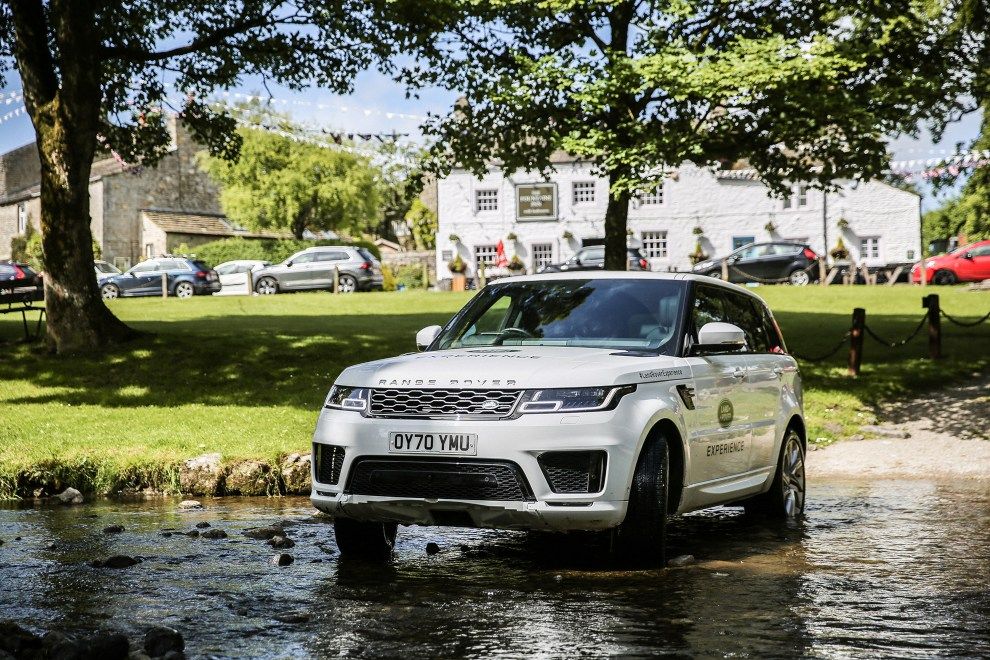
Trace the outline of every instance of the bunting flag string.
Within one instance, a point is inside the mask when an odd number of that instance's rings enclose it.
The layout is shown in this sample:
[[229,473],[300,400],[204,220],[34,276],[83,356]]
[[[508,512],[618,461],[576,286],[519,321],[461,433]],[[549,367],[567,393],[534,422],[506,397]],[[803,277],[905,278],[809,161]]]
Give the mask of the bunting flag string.
[[20,115],[25,114],[26,116],[26,110],[24,106],[20,106],[11,111],[7,112],[0,116],[0,124],[1,124]]

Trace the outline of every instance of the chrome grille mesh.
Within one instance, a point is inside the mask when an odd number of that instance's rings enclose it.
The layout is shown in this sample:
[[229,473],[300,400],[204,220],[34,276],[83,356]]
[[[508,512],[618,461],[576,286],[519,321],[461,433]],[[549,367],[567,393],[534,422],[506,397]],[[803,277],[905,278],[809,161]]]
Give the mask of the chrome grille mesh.
[[370,412],[371,416],[401,418],[427,418],[461,416],[466,415],[490,418],[499,418],[508,416],[512,411],[520,394],[520,390],[464,389],[390,389],[372,389]]

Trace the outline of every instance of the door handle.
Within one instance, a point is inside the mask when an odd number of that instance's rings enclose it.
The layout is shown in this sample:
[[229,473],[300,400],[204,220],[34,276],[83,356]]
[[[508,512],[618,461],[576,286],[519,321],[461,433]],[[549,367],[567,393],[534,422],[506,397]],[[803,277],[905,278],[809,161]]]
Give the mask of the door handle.
[[783,373],[783,369],[779,366],[775,366],[772,370],[773,373],[775,378],[779,378],[781,377]]

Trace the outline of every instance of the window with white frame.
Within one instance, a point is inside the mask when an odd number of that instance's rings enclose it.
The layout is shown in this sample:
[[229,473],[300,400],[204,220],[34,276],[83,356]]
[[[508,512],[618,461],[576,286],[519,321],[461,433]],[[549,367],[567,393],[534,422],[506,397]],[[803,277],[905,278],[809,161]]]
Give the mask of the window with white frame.
[[20,234],[24,234],[27,230],[27,208],[26,203],[19,203],[17,209],[18,226],[17,233]]
[[498,210],[498,189],[480,189],[475,191],[475,208],[476,212],[489,212]]
[[531,245],[532,264],[534,272],[547,265],[553,262],[553,243],[540,243]]
[[860,260],[871,259],[880,259],[880,238],[875,236],[873,237],[862,237],[860,241]]
[[642,251],[647,258],[664,258],[668,256],[667,231],[643,231],[641,235]]
[[474,247],[475,265],[476,268],[483,263],[487,268],[496,262],[497,256],[497,246],[493,245],[479,245]]
[[783,209],[800,208],[808,207],[808,186],[804,184],[799,184],[791,187],[790,193],[783,199],[782,206]]
[[155,256],[154,243],[145,243],[145,258],[152,258]]
[[796,197],[797,195],[796,206],[799,208],[806,207],[808,204],[808,187],[802,183],[797,186]]
[[659,205],[663,203],[664,199],[664,187],[662,182],[650,188],[641,192],[640,196],[640,200],[643,205]]
[[596,181],[578,181],[573,183],[573,205],[595,203]]

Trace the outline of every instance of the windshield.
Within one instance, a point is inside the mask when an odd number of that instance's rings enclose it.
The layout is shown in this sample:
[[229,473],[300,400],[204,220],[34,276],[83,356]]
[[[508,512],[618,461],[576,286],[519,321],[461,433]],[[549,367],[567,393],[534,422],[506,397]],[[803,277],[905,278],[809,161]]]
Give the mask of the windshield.
[[571,346],[642,350],[673,354],[677,344],[675,340],[686,284],[679,281],[636,279],[592,279],[588,280],[551,280],[492,284],[477,295],[442,334],[437,345],[441,349],[482,346]]
[[117,268],[110,264],[105,262],[94,262],[94,265],[97,272],[102,273],[108,273],[119,274],[120,272]]

